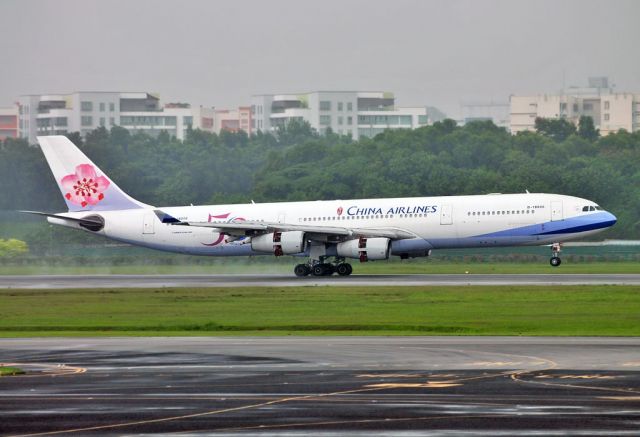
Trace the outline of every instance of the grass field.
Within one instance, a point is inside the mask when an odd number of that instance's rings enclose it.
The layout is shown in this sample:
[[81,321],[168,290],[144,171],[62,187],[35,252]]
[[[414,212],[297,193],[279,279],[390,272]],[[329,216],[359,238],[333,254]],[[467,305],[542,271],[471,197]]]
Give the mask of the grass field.
[[566,335],[625,336],[640,335],[640,287],[626,286],[567,286],[557,287],[511,286],[499,287],[465,286],[460,287],[326,287],[168,289],[83,290],[0,290],[0,336],[9,337],[31,336],[170,335],[549,335]]
[[21,369],[16,367],[4,366],[0,366],[0,377],[3,376],[9,376],[20,375],[26,373]]

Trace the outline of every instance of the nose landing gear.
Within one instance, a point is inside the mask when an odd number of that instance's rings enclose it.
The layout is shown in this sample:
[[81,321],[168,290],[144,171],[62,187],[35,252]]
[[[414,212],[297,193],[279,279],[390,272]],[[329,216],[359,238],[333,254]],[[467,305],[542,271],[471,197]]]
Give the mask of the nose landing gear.
[[553,243],[551,247],[552,253],[552,255],[550,259],[550,265],[554,267],[558,267],[561,263],[561,259],[559,255],[561,251],[561,244],[559,243]]

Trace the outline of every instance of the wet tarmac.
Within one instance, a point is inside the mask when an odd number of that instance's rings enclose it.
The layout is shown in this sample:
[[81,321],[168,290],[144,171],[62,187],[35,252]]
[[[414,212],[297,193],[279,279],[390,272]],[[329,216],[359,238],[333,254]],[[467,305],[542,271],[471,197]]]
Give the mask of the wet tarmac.
[[299,278],[292,275],[259,274],[233,275],[58,275],[0,276],[0,288],[25,289],[98,288],[211,287],[267,287],[336,285],[349,286],[423,286],[427,285],[448,286],[475,285],[640,285],[640,274],[421,274],[399,275],[354,275],[346,277],[333,276],[329,277],[305,277]]
[[424,337],[347,337],[187,338],[161,338],[0,339],[0,361],[26,369],[26,375],[0,378],[0,435],[144,435],[157,433],[187,435],[408,435],[607,435],[637,435],[640,428],[640,338]]

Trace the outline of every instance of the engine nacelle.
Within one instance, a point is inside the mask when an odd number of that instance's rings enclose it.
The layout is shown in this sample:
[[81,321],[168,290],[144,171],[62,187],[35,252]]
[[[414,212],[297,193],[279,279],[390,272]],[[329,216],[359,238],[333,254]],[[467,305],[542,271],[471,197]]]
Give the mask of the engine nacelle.
[[251,242],[251,246],[254,251],[263,252],[269,252],[277,256],[297,254],[305,251],[306,246],[305,235],[303,231],[289,231],[285,232],[276,232],[252,237]]
[[365,262],[369,260],[384,260],[389,258],[390,248],[390,240],[387,238],[368,238],[362,237],[356,240],[351,240],[340,243],[338,243],[336,247],[338,256],[349,258],[355,258],[360,260],[360,262]]

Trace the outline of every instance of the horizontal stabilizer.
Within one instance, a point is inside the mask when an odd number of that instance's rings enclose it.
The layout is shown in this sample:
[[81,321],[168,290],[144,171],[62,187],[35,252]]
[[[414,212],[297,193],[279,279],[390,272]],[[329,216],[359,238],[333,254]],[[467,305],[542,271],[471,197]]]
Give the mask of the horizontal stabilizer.
[[58,214],[47,213],[35,211],[18,211],[21,213],[25,213],[42,216],[75,223],[84,228],[93,231],[97,231],[101,230],[104,226],[104,219],[97,215],[92,215],[85,217],[80,218],[74,217],[70,217]]

